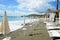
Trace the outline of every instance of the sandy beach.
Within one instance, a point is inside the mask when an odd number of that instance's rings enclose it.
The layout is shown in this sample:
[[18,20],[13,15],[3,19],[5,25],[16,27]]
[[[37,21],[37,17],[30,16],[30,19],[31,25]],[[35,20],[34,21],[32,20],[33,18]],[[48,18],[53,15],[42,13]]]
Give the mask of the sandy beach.
[[[24,27],[13,32],[8,35],[9,36],[11,37],[11,40],[51,40],[51,38],[50,38],[45,26],[46,24],[42,22],[38,22],[38,23],[31,24],[29,25],[25,25]],[[24,28],[26,28],[26,30],[21,30]],[[30,26],[31,25],[33,26]]]
[[[23,24],[23,20],[18,20],[20,21],[8,21],[10,30],[10,32],[12,32],[22,28],[26,26],[21,25]],[[39,19],[32,19],[31,18],[32,22],[28,19],[26,19],[25,22],[26,24],[30,23],[28,24],[39,21]],[[0,38],[4,38],[5,37],[1,37],[0,35]],[[0,24],[1,26],[1,21]]]
[[[40,19],[32,19],[30,20],[25,20],[26,25],[24,26],[25,25],[21,25],[23,24],[23,20],[21,21],[8,21],[10,30],[10,33],[5,36],[4,35],[0,36],[0,40],[3,40],[1,39],[7,40],[3,38],[5,38],[5,37],[9,38],[10,36],[10,40],[53,40],[52,36],[53,37],[54,36],[59,36],[58,32],[58,30],[56,31],[57,30],[53,30],[49,31],[49,29],[52,29],[57,28],[54,23],[50,22],[44,22],[44,20]],[[55,35],[50,35],[52,34],[49,32],[51,32]],[[30,21],[32,20],[32,22]],[[0,23],[1,25],[1,21]],[[60,28],[59,26],[58,28]],[[53,27],[52,28],[52,26],[53,26]],[[56,32],[58,33],[55,33]],[[59,40],[60,40],[60,39],[59,38]],[[59,31],[59,32],[60,32],[60,31]],[[57,35],[57,34],[58,34],[58,35]]]

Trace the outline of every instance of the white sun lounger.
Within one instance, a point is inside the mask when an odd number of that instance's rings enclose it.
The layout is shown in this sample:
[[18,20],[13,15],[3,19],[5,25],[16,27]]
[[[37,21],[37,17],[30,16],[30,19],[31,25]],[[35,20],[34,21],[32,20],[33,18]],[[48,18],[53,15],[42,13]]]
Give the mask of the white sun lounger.
[[48,31],[48,32],[51,38],[52,37],[60,37],[60,30],[52,30]]
[[3,34],[1,31],[0,34]]
[[7,37],[2,40],[11,40],[11,37]]

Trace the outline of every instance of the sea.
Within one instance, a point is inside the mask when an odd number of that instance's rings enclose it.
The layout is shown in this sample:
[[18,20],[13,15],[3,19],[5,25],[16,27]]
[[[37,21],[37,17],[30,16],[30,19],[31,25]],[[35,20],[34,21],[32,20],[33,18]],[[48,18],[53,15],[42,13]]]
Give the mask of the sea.
[[[23,17],[19,16],[7,16],[8,21],[14,21],[23,20]],[[0,16],[0,23],[3,19],[3,16]],[[30,19],[27,17],[25,17],[25,19]]]
[[[24,20],[23,17],[19,16],[7,16],[9,26],[10,30],[10,32],[14,31],[23,27],[23,25],[20,25],[24,23]],[[3,16],[0,16],[0,26],[2,21],[3,20]],[[27,17],[25,17],[25,21],[26,19],[25,23],[26,22],[29,22],[29,18]]]
[[[10,32],[14,31],[23,27],[25,26],[21,24],[24,24],[24,20],[23,17],[19,16],[7,16],[9,26],[10,30]],[[37,21],[39,21],[37,19],[34,21],[34,19],[29,19],[29,17],[25,17],[25,23],[30,23]],[[3,18],[3,16],[0,16],[0,25],[1,25]]]

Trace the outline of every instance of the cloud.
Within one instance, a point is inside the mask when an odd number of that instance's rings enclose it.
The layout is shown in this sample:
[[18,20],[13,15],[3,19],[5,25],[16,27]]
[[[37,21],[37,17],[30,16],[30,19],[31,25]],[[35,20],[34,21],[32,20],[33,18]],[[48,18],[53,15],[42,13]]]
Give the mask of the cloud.
[[16,10],[13,11],[9,10],[5,10],[7,11],[7,15],[10,16],[21,16],[22,12],[20,12]]
[[[7,16],[20,16],[24,15],[35,14],[40,14],[36,12],[26,12],[28,13],[16,10],[12,11],[10,10],[6,10],[6,13],[7,11]],[[3,11],[4,10],[0,10],[0,16],[3,16],[5,11],[5,10]]]
[[[56,1],[54,0],[15,0],[20,4],[16,6],[12,6],[14,5],[11,6],[11,5],[7,6],[0,4],[0,8],[4,9],[2,10],[0,10],[0,13],[2,13],[5,11],[3,10],[7,10],[7,15],[10,16],[20,16],[25,14],[29,15],[27,14],[39,14],[39,12],[41,12],[45,11],[49,8],[53,9],[54,7],[50,4],[48,3],[51,2]],[[0,14],[2,15],[4,14]]]
[[6,9],[6,6],[1,4],[0,5],[0,10],[5,9]]
[[36,9],[41,11],[43,9],[44,10],[50,8],[55,8],[51,6],[53,5],[48,4],[50,3],[48,2],[52,2],[56,0],[17,0],[17,1],[20,5],[17,7],[22,8],[27,8],[31,11],[35,11]]

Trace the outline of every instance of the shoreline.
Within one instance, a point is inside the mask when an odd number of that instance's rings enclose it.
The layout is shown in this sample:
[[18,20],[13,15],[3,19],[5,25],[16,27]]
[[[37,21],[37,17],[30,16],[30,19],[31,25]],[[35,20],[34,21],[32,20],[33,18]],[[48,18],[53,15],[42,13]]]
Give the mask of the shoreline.
[[[15,20],[17,21],[8,21],[10,30],[10,32],[14,31],[18,29],[20,29],[25,26],[21,25],[23,24],[23,20],[17,20],[19,21]],[[40,20],[38,19],[26,19],[25,22],[26,24],[31,23],[38,21]],[[0,24],[1,26],[1,21]]]

